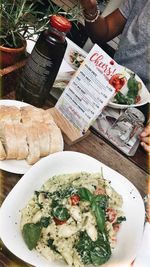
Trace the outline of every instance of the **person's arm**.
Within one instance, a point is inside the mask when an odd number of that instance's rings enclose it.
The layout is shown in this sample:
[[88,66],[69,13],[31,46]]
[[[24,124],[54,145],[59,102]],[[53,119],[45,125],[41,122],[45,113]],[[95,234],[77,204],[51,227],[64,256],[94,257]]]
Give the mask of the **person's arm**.
[[119,9],[117,9],[106,17],[99,16],[94,22],[87,22],[86,19],[91,20],[91,21],[95,19],[97,12],[97,1],[95,0],[80,0],[81,5],[83,9],[85,20],[85,26],[87,30],[89,36],[94,43],[98,43],[98,44],[102,43],[107,42],[117,36],[121,33],[125,25],[126,21],[126,19],[122,14]]
[[141,144],[145,151],[149,152],[150,154],[150,122],[149,122],[146,127],[145,127],[143,131],[140,135],[139,137],[141,142]]

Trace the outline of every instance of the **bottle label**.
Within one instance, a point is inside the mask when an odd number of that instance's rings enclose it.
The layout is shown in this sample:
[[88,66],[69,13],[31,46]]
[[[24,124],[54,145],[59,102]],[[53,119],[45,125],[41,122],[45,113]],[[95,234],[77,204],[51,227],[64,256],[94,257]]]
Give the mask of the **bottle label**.
[[[35,93],[39,93],[44,89],[42,89],[46,82],[49,75],[49,72],[52,67],[53,67],[53,63],[52,60],[44,55],[35,47],[31,55],[25,68],[24,77],[24,79],[28,82],[26,83],[31,83],[33,84],[32,91],[33,93],[34,84],[35,86]],[[30,90],[29,88],[28,86],[28,90]]]

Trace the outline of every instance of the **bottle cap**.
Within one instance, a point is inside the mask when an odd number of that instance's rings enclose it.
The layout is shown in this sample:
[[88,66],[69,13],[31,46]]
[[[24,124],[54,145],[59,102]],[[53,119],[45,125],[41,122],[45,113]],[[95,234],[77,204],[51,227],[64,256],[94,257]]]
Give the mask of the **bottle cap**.
[[70,21],[66,18],[62,16],[58,15],[52,15],[50,18],[50,25],[58,30],[63,32],[67,32],[70,31],[72,25],[71,25]]

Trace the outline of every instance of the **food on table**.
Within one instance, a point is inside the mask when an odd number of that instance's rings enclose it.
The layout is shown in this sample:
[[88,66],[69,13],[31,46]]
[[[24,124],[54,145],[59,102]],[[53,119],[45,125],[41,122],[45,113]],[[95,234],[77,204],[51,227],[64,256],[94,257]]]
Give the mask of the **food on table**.
[[132,73],[128,81],[127,82],[127,86],[128,90],[126,95],[124,95],[121,91],[116,94],[114,98],[114,102],[119,104],[123,104],[128,105],[135,104],[139,102],[141,98],[139,94],[141,87],[142,87],[141,82],[137,81],[135,77],[135,75],[136,74]]
[[0,123],[5,122],[20,122],[21,118],[21,114],[19,109],[17,107],[13,106],[9,106],[1,105],[0,108]]
[[30,250],[35,249],[50,261],[55,260],[65,261],[70,266],[83,266],[87,264],[100,265],[108,261],[116,244],[117,236],[122,221],[126,220],[122,208],[123,201],[121,196],[113,189],[109,181],[103,178],[102,173],[93,173],[79,172],[81,173],[65,174],[51,177],[48,181],[46,181],[38,191],[35,191],[31,199],[26,206],[21,212],[21,231],[25,242]]
[[41,158],[50,154],[58,151],[62,151],[63,147],[63,140],[62,135],[60,130],[54,121],[51,115],[49,110],[45,110],[36,108],[30,105],[22,107],[20,109],[14,106],[9,106],[1,105],[0,108],[0,160],[10,159],[23,160],[27,160],[28,164],[33,164]]
[[83,55],[76,51],[72,51],[69,56],[70,56],[70,60],[73,65],[76,69],[79,68],[80,64],[81,65],[85,58]]
[[113,75],[109,81],[110,84],[115,88],[116,92],[119,92],[121,88],[125,85],[126,81],[126,78],[121,74],[117,74]]
[[0,139],[0,160],[4,160],[6,158],[6,154],[2,143]]

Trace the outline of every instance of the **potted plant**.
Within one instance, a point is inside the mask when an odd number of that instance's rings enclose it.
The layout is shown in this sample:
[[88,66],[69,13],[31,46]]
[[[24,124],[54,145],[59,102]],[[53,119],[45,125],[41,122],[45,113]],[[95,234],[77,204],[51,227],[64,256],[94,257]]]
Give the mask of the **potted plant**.
[[12,65],[20,59],[20,55],[24,54],[26,50],[26,40],[31,39],[36,35],[34,34],[38,34],[42,31],[48,27],[49,20],[48,17],[53,14],[57,14],[58,13],[64,15],[72,21],[76,21],[80,12],[79,6],[74,8],[76,9],[71,11],[65,12],[58,7],[55,6],[51,0],[47,0],[48,4],[46,10],[41,8],[39,12],[38,5],[44,5],[45,1],[43,0],[29,1],[31,0],[1,0],[0,5],[0,19],[1,23],[0,32],[0,58],[1,56],[0,63],[2,68]]

